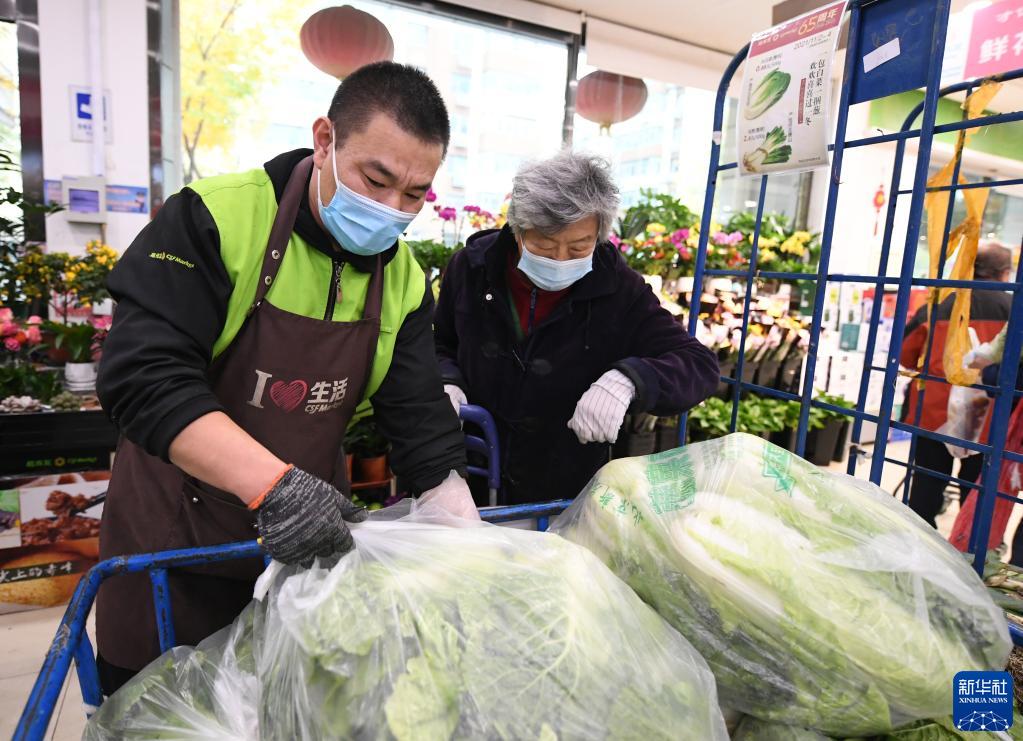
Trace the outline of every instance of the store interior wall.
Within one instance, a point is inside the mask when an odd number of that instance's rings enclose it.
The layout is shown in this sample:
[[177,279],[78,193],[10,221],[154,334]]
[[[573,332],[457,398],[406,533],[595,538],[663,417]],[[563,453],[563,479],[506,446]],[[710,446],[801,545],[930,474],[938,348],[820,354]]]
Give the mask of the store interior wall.
[[[101,55],[104,85],[109,95],[113,140],[104,147],[107,184],[150,187],[146,4],[137,0],[104,0],[100,5],[102,34]],[[72,141],[72,117],[71,86],[89,86],[89,43],[88,0],[39,0],[40,52],[44,179],[57,182],[64,176],[93,176],[92,143]],[[65,212],[47,216],[46,239],[49,250],[81,253],[88,241],[102,237],[99,225],[72,223]],[[144,213],[107,212],[106,241],[121,252],[150,220],[147,208]]]

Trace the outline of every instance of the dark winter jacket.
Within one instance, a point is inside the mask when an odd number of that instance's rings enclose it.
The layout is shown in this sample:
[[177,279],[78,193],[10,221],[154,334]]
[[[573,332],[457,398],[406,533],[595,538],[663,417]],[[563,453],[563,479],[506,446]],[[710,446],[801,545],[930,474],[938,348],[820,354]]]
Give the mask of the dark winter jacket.
[[[172,197],[126,252],[109,278],[109,290],[118,302],[111,333],[105,342],[97,389],[104,408],[123,434],[151,454],[166,459],[171,442],[184,427],[202,415],[223,409],[211,390],[206,374],[228,314],[234,283],[222,254],[219,228],[202,197],[188,186]],[[442,386],[434,352],[432,328],[433,294],[420,270],[415,270],[426,289],[420,304],[405,315],[399,326],[385,330],[397,333],[386,373],[370,399],[378,426],[392,444],[391,467],[414,494],[442,483],[452,469],[465,470],[464,439]],[[327,315],[332,317],[339,272],[343,281],[355,272],[371,272],[377,260],[334,249],[329,237],[316,221],[307,199],[302,197],[294,229],[306,249],[314,249],[331,257],[320,283],[307,287],[312,296],[322,295]],[[279,200],[292,170],[311,150],[298,150],[277,156],[263,167]],[[147,255],[172,247],[176,256],[197,269],[169,271]],[[391,265],[402,246],[396,245],[382,255],[385,265]],[[265,241],[251,246],[261,253],[265,248]],[[385,291],[405,289],[385,284]]]
[[674,415],[690,408],[712,394],[719,380],[716,357],[686,333],[679,323],[662,308],[649,286],[626,264],[612,244],[601,243],[594,252],[593,268],[528,336],[519,340],[506,277],[510,251],[516,250],[515,239],[508,228],[477,233],[453,259],[445,272],[434,322],[438,357],[445,382],[461,386],[471,403],[485,407],[497,421],[501,449],[502,490],[509,504],[575,497],[601,465],[608,461],[608,446],[600,444],[581,445],[567,425],[582,394],[605,372],[616,368],[632,380],[637,393],[629,412]]

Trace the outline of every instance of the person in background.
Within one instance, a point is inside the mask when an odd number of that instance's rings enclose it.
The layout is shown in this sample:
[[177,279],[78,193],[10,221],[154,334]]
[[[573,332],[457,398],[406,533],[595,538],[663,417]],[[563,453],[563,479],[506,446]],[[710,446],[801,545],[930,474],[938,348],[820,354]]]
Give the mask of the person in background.
[[446,388],[456,408],[468,402],[486,408],[496,419],[501,451],[502,490],[509,504],[575,497],[609,456],[609,444],[615,442],[627,413],[678,414],[700,403],[715,390],[719,377],[715,355],[690,336],[659,303],[651,289],[607,240],[618,206],[618,191],[603,159],[565,151],[552,158],[523,166],[514,178],[506,227],[474,234],[452,260],[443,279],[434,322],[437,353]]
[[[449,142],[449,120],[443,100],[431,80],[416,68],[381,62],[354,72],[340,84],[326,114],[312,122],[312,148],[282,153],[258,169],[196,181],[172,197],[134,241],[110,277],[109,290],[118,303],[101,362],[97,388],[103,407],[122,433],[102,516],[100,557],[212,545],[260,538],[267,553],[280,562],[303,565],[354,547],[347,523],[366,518],[345,496],[344,434],[358,407],[372,408],[377,424],[391,444],[391,466],[410,491],[464,516],[477,516],[466,482],[464,440],[441,383],[432,336],[433,299],[424,274],[399,237],[421,208]],[[151,586],[143,573],[105,581],[97,598],[97,628],[100,680],[107,695],[159,655]],[[231,622],[251,599],[262,557],[168,572],[177,642],[192,645]]]
[[[1009,315],[1011,297],[1003,291],[972,290],[970,324],[981,342],[990,341],[1000,332]],[[920,471],[914,471],[908,506],[931,526],[936,527],[936,518],[942,509],[947,481]],[[978,246],[974,276],[976,280],[1007,282],[1011,269],[1011,249],[997,242],[989,241]],[[919,426],[928,431],[936,431],[946,422],[950,385],[937,381],[926,382]],[[905,337],[900,354],[900,364],[905,368],[916,369],[921,355],[926,349],[928,330],[927,305],[919,309],[906,326]],[[938,305],[930,361],[925,373],[942,379],[945,375],[942,359],[948,330],[948,324],[955,298],[953,293]],[[943,475],[952,475],[954,458],[943,443],[920,435],[917,440],[915,464]],[[975,455],[961,460],[958,477],[966,481],[975,481],[979,475],[983,456]],[[921,394],[915,381],[908,388],[905,421],[914,424]],[[961,486],[961,500],[967,494],[966,488]]]

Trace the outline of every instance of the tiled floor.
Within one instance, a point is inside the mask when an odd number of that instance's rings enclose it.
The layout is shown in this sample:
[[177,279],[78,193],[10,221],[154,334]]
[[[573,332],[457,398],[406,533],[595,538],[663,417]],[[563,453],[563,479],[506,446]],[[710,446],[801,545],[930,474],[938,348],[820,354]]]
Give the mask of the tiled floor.
[[[48,646],[52,639],[64,611],[64,606],[42,610],[0,616],[0,738],[10,737],[17,723]],[[62,741],[80,738],[86,720],[76,677],[72,671],[57,705],[47,737],[50,741]],[[887,463],[882,482],[883,488],[891,492],[904,477],[904,469]],[[938,519],[939,530],[947,537],[958,510],[958,504],[953,503],[947,512]],[[905,442],[888,446],[888,456],[904,459],[907,449]],[[1012,533],[1023,514],[1023,508],[1016,508],[1006,533]],[[861,462],[858,474],[866,478],[868,462]],[[832,464],[831,470],[845,472],[845,464]],[[92,639],[94,632],[90,619],[89,632]]]
[[[66,607],[62,606],[0,616],[0,738],[9,738],[13,733],[29,695],[47,649],[53,638]],[[68,741],[81,738],[85,722],[85,713],[76,677],[73,670],[58,700],[46,737],[50,741]],[[91,617],[87,630],[93,640],[94,633]]]

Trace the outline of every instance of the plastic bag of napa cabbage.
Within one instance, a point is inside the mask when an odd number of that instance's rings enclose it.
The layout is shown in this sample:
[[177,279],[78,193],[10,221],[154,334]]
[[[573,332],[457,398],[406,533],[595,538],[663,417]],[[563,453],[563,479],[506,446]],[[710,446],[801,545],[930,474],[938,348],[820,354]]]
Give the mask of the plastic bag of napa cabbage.
[[1003,669],[1011,646],[1006,621],[965,559],[911,511],[869,482],[826,472],[756,436],[735,434],[652,456],[612,461],[599,471],[588,488],[554,523],[553,530],[593,551],[692,643],[714,671],[722,705],[758,718],[817,729],[834,736],[859,736],[885,732],[911,721],[948,714],[953,677],[958,671]]
[[392,521],[384,509],[382,517],[352,527],[357,549],[331,566],[322,563],[307,570],[285,569],[275,576],[264,600],[251,603],[233,625],[193,649],[177,648],[160,658],[103,705],[87,725],[86,739],[141,737],[268,739],[560,739],[675,738],[680,727],[699,739],[727,740],[713,678],[705,662],[685,640],[589,552],[554,535],[462,521],[457,524],[417,513]]

